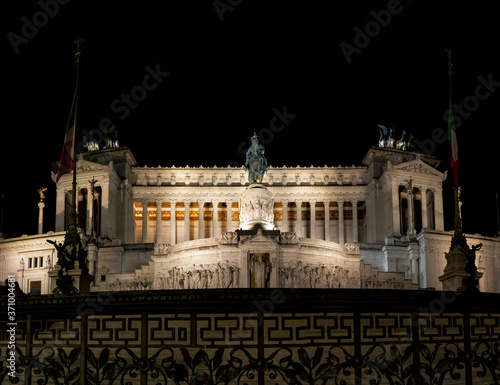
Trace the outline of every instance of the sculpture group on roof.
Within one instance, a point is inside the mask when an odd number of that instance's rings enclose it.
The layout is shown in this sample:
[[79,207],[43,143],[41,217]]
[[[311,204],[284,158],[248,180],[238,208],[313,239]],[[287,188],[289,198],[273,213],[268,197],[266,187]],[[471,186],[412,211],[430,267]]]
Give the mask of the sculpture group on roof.
[[412,134],[408,135],[404,129],[400,139],[396,141],[396,132],[394,127],[388,129],[387,127],[382,125],[378,125],[380,134],[379,141],[379,147],[388,148],[392,148],[400,150],[411,150],[415,148],[413,141],[414,138]]

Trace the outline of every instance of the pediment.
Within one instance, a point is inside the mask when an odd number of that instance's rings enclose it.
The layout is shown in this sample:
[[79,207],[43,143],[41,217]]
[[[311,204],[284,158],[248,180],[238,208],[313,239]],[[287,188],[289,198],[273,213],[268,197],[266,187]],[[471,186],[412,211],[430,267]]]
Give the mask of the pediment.
[[81,159],[79,159],[76,164],[77,170],[77,174],[80,173],[90,172],[105,171],[109,170],[109,166],[107,166],[96,163]]
[[398,170],[415,173],[441,177],[442,179],[444,176],[444,174],[440,172],[420,159],[415,159],[415,160],[408,162],[403,163],[392,167],[393,170]]
[[278,245],[278,241],[269,236],[264,235],[260,229],[259,229],[256,234],[249,237],[241,241],[241,243],[246,244],[261,244],[259,245],[267,244],[275,246]]

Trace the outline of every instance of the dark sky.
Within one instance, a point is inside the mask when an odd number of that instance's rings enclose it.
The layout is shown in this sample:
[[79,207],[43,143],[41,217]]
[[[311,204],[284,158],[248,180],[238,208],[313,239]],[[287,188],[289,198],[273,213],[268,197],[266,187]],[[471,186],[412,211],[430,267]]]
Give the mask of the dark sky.
[[[248,0],[186,1],[66,1],[56,9],[50,0],[49,17],[36,1],[7,1],[0,5],[2,63],[1,90],[2,120],[1,160],[3,173],[0,184],[4,197],[3,231],[8,236],[37,233],[37,188],[48,187],[45,230],[54,229],[55,185],[49,177],[53,162],[59,159],[75,84],[74,39],[84,38],[81,61],[79,117],[80,130],[98,129],[100,120],[109,118],[117,128],[121,144],[130,147],[140,165],[212,166],[245,161],[238,149],[251,133],[268,127],[275,109],[297,116],[265,143],[268,162],[274,165],[359,166],[368,149],[379,142],[377,124],[394,125],[399,136],[403,129],[427,144],[437,128],[448,129],[443,117],[448,107],[449,89],[445,48],[452,48],[454,66],[453,99],[457,104],[470,103],[457,128],[463,190],[464,231],[492,235],[496,234],[496,193],[500,187],[497,166],[500,87],[481,88],[481,101],[474,96],[481,78],[500,83],[500,29],[498,21],[499,1],[402,1],[396,6],[394,1],[252,1]],[[148,68],[170,73],[125,115],[122,98],[143,83]],[[441,160],[440,171],[449,169],[450,141],[435,144],[430,152]],[[451,228],[451,178],[445,183],[446,227]],[[373,35],[355,46],[356,27]],[[346,59],[340,44],[357,50]],[[34,32],[27,24],[35,21],[39,25]]]

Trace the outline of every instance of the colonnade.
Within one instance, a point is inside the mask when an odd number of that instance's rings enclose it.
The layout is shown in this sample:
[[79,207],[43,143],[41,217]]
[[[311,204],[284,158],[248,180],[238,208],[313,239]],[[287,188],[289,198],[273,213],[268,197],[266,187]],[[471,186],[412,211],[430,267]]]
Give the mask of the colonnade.
[[[142,213],[154,210],[151,206],[156,207],[156,232],[153,241],[158,244],[165,243],[175,244],[181,239],[185,241],[206,238],[206,229],[212,238],[220,235],[222,230],[230,232],[240,227],[237,217],[239,210],[237,202],[229,199],[225,200],[155,200],[153,206],[150,200],[144,199],[136,206],[136,210],[140,211],[142,205]],[[283,214],[279,220],[275,219],[275,224],[282,232],[293,231],[300,237],[319,239],[331,241],[331,218],[334,202],[318,200],[284,200],[277,199],[277,203],[281,203],[282,209],[275,203],[274,212]],[[349,241],[359,242],[358,219],[358,200],[354,199],[347,201],[338,198],[335,202],[338,209],[338,215],[333,215],[338,222],[338,243],[342,244],[346,242],[345,210],[352,210],[352,232],[348,235]],[[149,234],[148,224],[151,220],[148,215],[142,215],[141,223],[142,233],[136,235],[135,240],[144,243],[150,242],[153,237]],[[163,226],[163,213],[170,211],[170,239],[164,239]],[[197,210],[198,229],[197,234],[191,232],[191,214]],[[183,226],[178,226],[179,221],[176,214],[183,205],[184,213]],[[211,226],[206,226],[205,215],[207,211],[212,213]],[[322,202],[324,212],[323,219],[317,219],[319,211],[318,207]],[[325,221],[322,230],[317,230],[317,221]],[[226,212],[225,216],[219,216],[219,212]],[[350,202],[350,207],[344,207],[346,202]],[[294,213],[293,218],[289,218],[289,213]],[[163,204],[169,204],[170,208]],[[309,212],[309,217],[305,213]]]

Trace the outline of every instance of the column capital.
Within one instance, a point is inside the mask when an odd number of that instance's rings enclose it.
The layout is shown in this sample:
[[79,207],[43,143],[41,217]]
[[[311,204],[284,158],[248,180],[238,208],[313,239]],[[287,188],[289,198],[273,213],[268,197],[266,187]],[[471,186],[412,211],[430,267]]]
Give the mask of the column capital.
[[191,200],[183,200],[183,201],[185,208],[189,208],[190,204],[191,204]]
[[311,199],[313,200],[309,200],[309,202],[311,206],[311,207],[315,207],[317,202],[315,201],[317,200]]
[[233,201],[232,199],[226,199],[225,202],[227,207],[230,208],[231,208]]
[[155,202],[158,207],[161,207],[162,203],[163,205],[163,200],[159,199],[156,199]]
[[303,202],[304,201],[300,199],[296,199],[295,202],[297,207],[301,207],[301,206]]
[[323,201],[325,208],[330,207],[331,203],[331,201],[329,200],[324,200],[324,203]]
[[202,208],[204,206],[205,200],[200,199],[198,200],[197,201],[197,202],[200,208]]
[[285,199],[282,199],[281,202],[284,207],[287,206],[288,206],[289,200]]
[[344,199],[343,198],[339,198],[338,200],[337,198],[337,202],[339,207],[343,207],[344,201]]
[[211,204],[215,207],[218,207],[219,200],[215,199],[210,201],[213,203]]
[[356,207],[358,202],[360,201],[357,199],[351,199],[351,203],[353,207]]
[[142,199],[141,201],[143,206],[147,206],[149,202],[149,200],[147,199]]
[[171,199],[170,202],[171,206],[175,206],[177,204],[177,200]]

